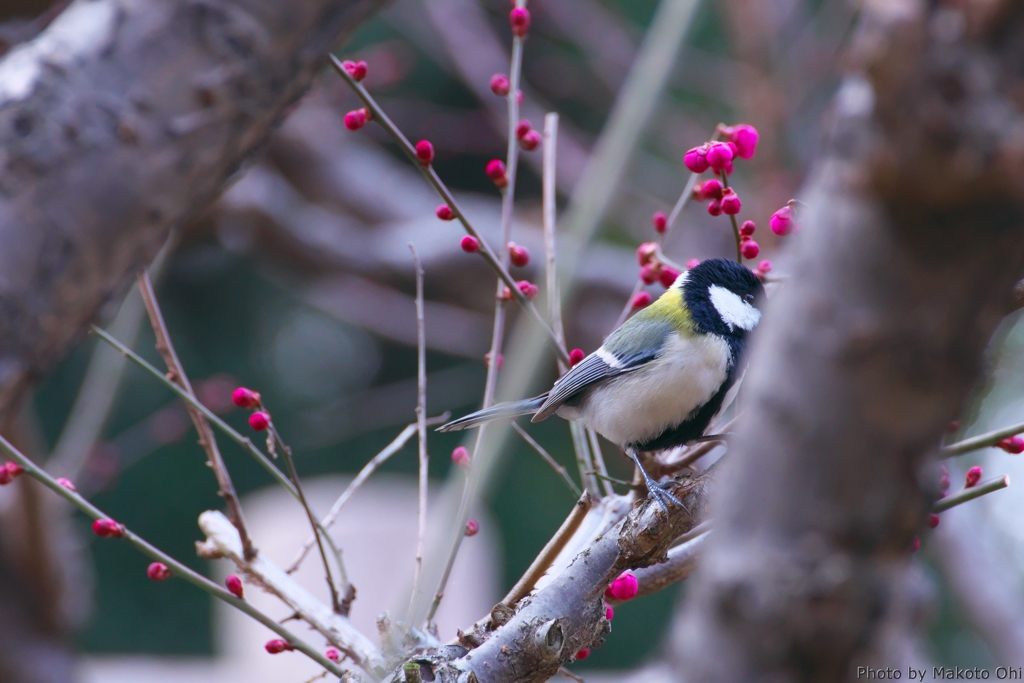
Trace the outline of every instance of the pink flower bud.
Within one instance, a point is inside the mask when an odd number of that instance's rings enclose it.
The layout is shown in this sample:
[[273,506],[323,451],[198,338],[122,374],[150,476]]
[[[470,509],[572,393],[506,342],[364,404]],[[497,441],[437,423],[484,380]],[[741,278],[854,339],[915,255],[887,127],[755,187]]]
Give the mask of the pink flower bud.
[[454,449],[451,454],[451,459],[453,463],[461,467],[468,467],[471,459],[468,449],[462,446],[459,446]]
[[769,223],[771,230],[776,234],[782,236],[788,235],[792,232],[794,219],[792,208],[788,205],[781,208],[772,214]]
[[61,477],[56,479],[56,483],[68,490],[74,492],[78,491],[75,486],[71,480],[66,478]]
[[644,266],[652,262],[659,248],[656,242],[647,242],[640,244],[636,251],[639,266]]
[[289,643],[280,639],[274,639],[266,642],[265,647],[266,651],[271,654],[278,654],[287,651],[293,650],[295,648]]
[[723,190],[723,185],[719,180],[713,179],[709,179],[695,185],[692,197],[698,201],[704,201],[710,199],[721,199]]
[[662,286],[667,289],[672,286],[680,274],[680,272],[673,268],[665,265],[662,269],[659,279]]
[[480,248],[480,244],[478,239],[468,234],[461,239],[460,244],[462,250],[468,253],[474,253],[478,252]]
[[509,287],[504,286],[501,291],[496,298],[501,301],[512,301],[514,298],[511,291]]
[[752,238],[746,238],[741,241],[740,247],[740,251],[743,258],[748,260],[756,258],[759,253],[759,246]]
[[1011,454],[1019,454],[1024,452],[1024,437],[1016,435],[1002,440],[997,445],[998,447]]
[[358,109],[347,112],[344,116],[343,123],[348,130],[355,131],[361,129],[367,121],[366,110],[364,109]]
[[341,657],[339,650],[333,647],[328,647],[325,651],[324,655],[328,659],[336,663],[340,661]]
[[147,574],[148,578],[154,581],[162,581],[171,577],[171,571],[163,562],[152,562],[147,569]]
[[500,159],[493,159],[486,165],[485,173],[497,187],[502,188],[507,185],[506,166]]
[[416,155],[420,162],[424,166],[429,166],[432,162],[434,158],[434,149],[432,144],[426,140],[421,140],[415,144]]
[[366,61],[360,61],[355,63],[348,62],[345,64],[351,64],[351,67],[346,67],[352,78],[358,82],[363,80],[366,76],[368,71],[368,67]]
[[524,135],[520,140],[520,146],[526,151],[532,151],[540,145],[541,141],[541,135],[537,131],[531,130]]
[[970,488],[974,486],[979,482],[982,475],[982,468],[979,466],[972,466],[967,472],[965,478],[965,488]]
[[531,17],[528,9],[517,7],[511,10],[509,17],[510,24],[514,35],[521,38],[526,35],[529,29],[531,21]]
[[762,260],[758,265],[758,269],[764,273],[769,273],[772,269],[773,266],[771,260]]
[[590,656],[591,650],[588,648],[584,648],[577,652],[575,656],[575,660],[583,660]]
[[524,136],[532,130],[531,121],[523,119],[517,125],[515,129],[515,134],[517,138],[521,140]]
[[530,258],[530,254],[527,248],[516,244],[514,242],[510,242],[508,246],[510,262],[517,267],[524,267],[529,264]]
[[706,157],[709,147],[708,143],[700,146],[692,148],[685,153],[684,158],[684,164],[692,173],[702,173],[710,168],[710,164]]
[[605,592],[605,597],[622,601],[626,601],[636,597],[638,590],[638,583],[636,577],[632,574],[627,572],[623,572],[609,585]]
[[570,351],[569,358],[571,366],[574,366],[584,359],[585,355],[584,350],[577,348],[575,348]]
[[244,599],[244,593],[243,584],[240,578],[234,574],[230,574],[225,579],[225,585],[227,589],[231,594],[240,599]]
[[256,431],[262,431],[268,428],[270,421],[270,417],[268,413],[264,411],[258,411],[250,414],[248,421],[251,428]]
[[611,621],[614,616],[614,609],[610,606],[606,604],[605,615],[606,620]]
[[24,468],[19,464],[13,461],[9,461],[4,465],[4,469],[11,479],[12,480],[17,477],[24,473]]
[[490,81],[490,88],[493,93],[500,96],[504,96],[508,94],[510,90],[510,82],[507,76],[503,74],[494,74]]
[[753,126],[746,124],[738,124],[727,129],[726,134],[728,138],[736,146],[736,155],[744,159],[750,159],[755,155],[756,149],[759,139],[759,133]]
[[12,482],[14,477],[5,467],[0,467],[0,486],[4,486]]
[[960,421],[954,420],[948,425],[947,429],[948,433],[956,433],[960,428]]
[[916,537],[913,539],[912,546],[912,553],[915,553],[919,551],[920,547],[920,539]]
[[687,261],[685,265],[688,270],[695,268],[700,264],[700,259],[692,258]]
[[469,519],[466,523],[465,528],[465,534],[468,538],[477,534],[479,530],[479,523],[473,519]]
[[441,220],[446,221],[452,221],[455,217],[455,212],[446,204],[442,204],[437,207],[434,214]]
[[747,220],[742,223],[739,229],[740,234],[743,236],[752,236],[756,229],[756,225],[752,220]]
[[656,232],[660,234],[665,232],[667,228],[667,217],[664,213],[659,211],[653,214],[652,219],[652,223]]
[[[498,353],[498,357],[497,368],[500,370],[503,366],[503,354]],[[490,366],[491,354],[490,352],[487,352],[484,357],[485,363],[488,367]]]
[[738,195],[730,188],[723,191],[723,196],[721,200],[721,205],[723,213],[730,215],[735,215],[740,212],[742,205]]
[[722,204],[722,200],[715,199],[710,202],[707,207],[707,210],[709,214],[716,217],[722,215],[723,211]]
[[728,164],[732,159],[734,155],[732,148],[725,143],[719,142],[713,142],[709,144],[706,154],[706,160],[712,170],[719,172],[724,170],[728,172]]
[[517,281],[517,286],[524,296],[525,296],[529,299],[535,298],[539,292],[538,287],[526,280]]
[[652,299],[651,294],[645,291],[641,291],[634,296],[631,303],[633,309],[640,309],[650,305]]
[[232,402],[237,406],[243,408],[251,408],[256,406],[260,400],[260,395],[256,392],[244,387],[240,387],[235,389],[232,395]]
[[640,278],[644,283],[649,285],[659,280],[661,272],[660,264],[650,263],[641,268],[640,273]]
[[99,536],[105,538],[115,538],[123,536],[125,530],[122,525],[111,519],[98,519],[93,522],[92,528],[94,533]]
[[932,513],[929,514],[926,522],[928,527],[934,529],[939,525],[940,520],[937,514]]

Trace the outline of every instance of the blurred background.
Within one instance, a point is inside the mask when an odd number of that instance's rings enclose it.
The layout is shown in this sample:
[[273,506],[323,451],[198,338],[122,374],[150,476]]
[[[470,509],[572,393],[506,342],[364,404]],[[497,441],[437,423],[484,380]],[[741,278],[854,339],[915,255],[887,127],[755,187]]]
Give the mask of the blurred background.
[[[212,210],[174,235],[152,272],[169,330],[201,400],[243,432],[246,416],[229,402],[239,384],[260,390],[323,513],[349,477],[415,417],[416,364],[413,268],[407,242],[417,245],[425,271],[429,414],[471,412],[481,400],[493,307],[494,277],[481,260],[459,250],[460,227],[434,218],[438,198],[376,125],[348,132],[341,117],[360,103],[336,75],[326,71]],[[766,219],[798,191],[828,131],[828,105],[843,73],[842,50],[857,17],[850,2],[805,0],[732,0],[701,4],[669,83],[595,243],[588,247],[566,314],[568,344],[591,352],[612,329],[637,280],[636,245],[654,238],[651,213],[670,210],[689,176],[681,162],[684,151],[708,139],[718,122],[754,124],[762,135],[756,158],[738,165],[734,182],[743,201],[742,219],[754,219],[763,255],[785,269]],[[168,390],[89,338],[40,387],[19,425],[20,440],[57,475],[70,476],[97,505],[176,557],[214,577],[228,571],[195,558],[198,513],[221,506],[186,412]],[[5,581],[26,582],[83,656],[83,678],[96,683],[125,680],[256,680],[278,662],[261,650],[266,637],[182,582],[152,583],[144,575],[147,561],[126,545],[97,541],[79,516],[68,516],[68,524],[40,542],[59,549],[48,568],[22,561]],[[508,0],[397,0],[338,49],[338,56],[368,61],[367,87],[410,139],[430,138],[438,152],[435,166],[489,242],[497,244],[500,197],[482,170],[489,159],[505,156],[505,102],[487,89],[491,74],[508,72]],[[564,206],[618,95],[658,4],[650,0],[536,0],[523,65],[524,116],[538,129],[547,110],[561,114],[557,175]],[[921,553],[937,592],[927,654],[936,664],[994,666],[1004,650],[1024,643],[1018,616],[993,625],[991,609],[976,608],[988,590],[1008,613],[1024,604],[1020,596],[1024,546],[1016,493],[1001,493],[952,512]],[[464,560],[478,568],[441,624],[443,640],[481,615],[513,584],[564,518],[575,499],[551,469],[520,440],[477,515],[484,531],[464,545]],[[393,566],[413,563],[397,550],[392,564],[374,568],[366,558],[412,545],[416,456],[414,439],[383,468],[383,475],[358,496],[337,529],[360,590],[353,615],[368,628],[407,578]],[[593,678],[635,668],[656,658],[675,600],[684,586],[618,607],[607,643],[573,668]],[[268,489],[269,477],[233,444],[219,442],[245,503],[257,545],[283,563],[294,551],[300,512]],[[994,381],[981,388],[961,432],[976,432],[1024,419],[1018,381],[1024,378],[1024,341],[1009,322],[993,355]],[[540,150],[521,156],[513,240],[530,248],[534,260],[512,274],[541,283]],[[713,218],[696,202],[680,217],[665,252],[678,262],[732,253],[732,235],[725,217]],[[112,304],[103,325],[160,366],[138,294]],[[36,31],[60,6],[39,17],[39,3],[25,2],[0,13],[0,52]],[[574,468],[566,423],[554,420],[528,428],[556,459]],[[430,433],[431,477],[445,479],[461,436]],[[32,555],[32,544],[3,527],[2,540],[7,553]],[[24,514],[11,488],[0,490],[0,514],[10,520]],[[607,443],[604,456],[615,476],[630,476],[626,460]],[[1016,463],[1000,452],[986,467],[997,475]],[[223,665],[232,656],[263,671]],[[311,586],[320,581],[312,559],[306,566]],[[304,680],[290,668],[273,680]]]

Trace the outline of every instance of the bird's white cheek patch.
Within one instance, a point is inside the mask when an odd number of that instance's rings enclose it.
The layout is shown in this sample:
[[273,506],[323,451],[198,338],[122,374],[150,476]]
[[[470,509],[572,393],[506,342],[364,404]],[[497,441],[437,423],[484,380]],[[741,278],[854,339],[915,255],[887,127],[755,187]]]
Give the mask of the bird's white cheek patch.
[[723,287],[712,284],[709,288],[709,298],[724,322],[732,328],[738,327],[749,332],[758,324],[761,314],[757,309],[745,302],[735,293]]

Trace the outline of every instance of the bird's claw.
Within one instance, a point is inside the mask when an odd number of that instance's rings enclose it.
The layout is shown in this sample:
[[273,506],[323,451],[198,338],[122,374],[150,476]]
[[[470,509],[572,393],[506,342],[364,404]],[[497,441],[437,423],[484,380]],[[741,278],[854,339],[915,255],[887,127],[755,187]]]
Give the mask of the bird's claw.
[[664,485],[651,481],[648,485],[649,495],[654,498],[667,515],[669,511],[666,499],[678,507],[686,511],[685,505],[671,493],[667,489]]

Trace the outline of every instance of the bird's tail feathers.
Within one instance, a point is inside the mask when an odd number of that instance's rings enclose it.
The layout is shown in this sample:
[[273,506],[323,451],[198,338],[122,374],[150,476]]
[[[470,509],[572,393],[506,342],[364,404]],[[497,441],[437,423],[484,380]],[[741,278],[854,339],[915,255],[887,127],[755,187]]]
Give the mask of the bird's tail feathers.
[[436,430],[442,432],[456,431],[471,428],[492,420],[504,418],[510,418],[535,413],[547,398],[547,394],[530,399],[501,403],[493,406],[470,414],[445,424]]

